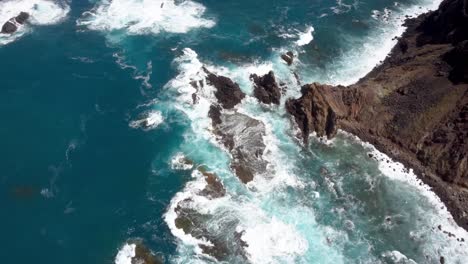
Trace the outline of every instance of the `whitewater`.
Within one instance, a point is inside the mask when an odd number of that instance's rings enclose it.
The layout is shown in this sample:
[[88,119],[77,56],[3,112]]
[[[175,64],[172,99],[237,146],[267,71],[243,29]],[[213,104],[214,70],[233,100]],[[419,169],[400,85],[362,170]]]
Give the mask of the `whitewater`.
[[[32,169],[25,172],[12,154],[11,175],[36,175],[36,168],[46,168],[44,174],[37,174],[42,199],[32,205],[57,206],[49,211],[41,208],[17,219],[51,216],[28,231],[39,251],[51,258],[53,251],[69,254],[46,262],[68,259],[73,263],[102,263],[131,264],[137,254],[135,241],[141,241],[168,263],[434,263],[440,263],[441,255],[450,263],[468,263],[468,233],[457,225],[441,200],[409,169],[352,135],[341,130],[332,141],[311,135],[309,146],[303,146],[297,129],[284,108],[286,99],[299,97],[302,84],[314,82],[348,85],[356,82],[384,60],[404,30],[403,21],[438,7],[440,0],[371,1],[341,0],[327,2],[294,0],[283,1],[139,0],[58,1],[40,0],[8,0],[0,2],[0,25],[24,10],[31,14],[31,20],[12,35],[0,34],[0,49],[28,46],[29,42],[45,45],[48,40],[38,37],[44,30],[54,44],[40,51],[42,56],[51,56],[56,74],[40,74],[41,78],[18,73],[17,86],[31,87],[32,92],[6,93],[22,95],[20,109],[29,108],[38,130],[45,124],[59,131],[50,136],[57,139],[60,148],[55,149],[48,131],[38,136],[18,134],[18,142],[28,141],[33,151],[18,150],[35,154],[30,161]],[[243,184],[230,167],[234,157],[216,133],[209,115],[211,105],[216,103],[215,89],[207,80],[208,72],[232,79],[246,95],[241,103],[222,113],[247,117],[261,122],[264,128],[260,138],[265,147],[260,159],[266,163],[265,171],[255,174],[251,182]],[[253,95],[252,74],[263,75],[273,71],[284,90],[279,105],[263,105]],[[207,174],[216,177],[224,190],[221,196],[206,196]],[[176,222],[182,212],[190,212],[196,219],[194,236]],[[290,50],[295,61],[289,66],[280,57]],[[215,245],[224,245],[222,253],[205,250]],[[56,49],[66,57],[62,62],[55,53]],[[20,236],[8,236],[16,243]],[[11,140],[16,133],[6,134]]]
[[[403,33],[405,28],[401,24],[406,16],[413,16],[438,7],[438,2],[428,2],[423,9],[417,6],[407,7],[390,15],[387,9],[373,11],[371,17],[381,25],[366,40],[364,48],[353,48],[340,56],[339,63],[324,74],[309,71],[307,61],[296,61],[291,70],[279,57],[284,51],[293,50],[296,55],[306,52],[303,47],[313,42],[314,27],[306,25],[304,30],[294,30],[280,36],[291,40],[291,45],[278,48],[272,52],[268,59],[237,65],[218,65],[210,61],[203,61],[194,49],[178,47],[181,54],[172,61],[178,75],[164,85],[163,90],[169,100],[154,104],[155,112],[149,114],[148,125],[162,123],[159,109],[182,114],[188,119],[190,128],[184,133],[184,141],[170,162],[172,170],[190,170],[192,179],[171,201],[164,218],[173,235],[178,238],[177,254],[169,259],[175,263],[209,263],[219,261],[203,251],[202,246],[214,246],[210,239],[194,237],[177,227],[178,208],[182,205],[203,216],[203,228],[209,237],[220,237],[227,240],[235,239],[227,234],[239,234],[249,263],[437,263],[440,256],[450,256],[454,263],[463,263],[468,256],[468,250],[459,243],[460,239],[468,239],[468,233],[457,226],[439,198],[409,170],[379,152],[372,146],[344,132],[340,132],[336,139],[329,141],[314,137],[308,149],[302,149],[294,127],[283,107],[285,99],[299,96],[301,82],[319,81],[334,84],[351,84],[366,74],[385,57],[396,42],[392,38]],[[228,77],[235,81],[248,96],[232,111],[244,114],[262,122],[267,127],[262,141],[267,145],[262,158],[268,162],[267,172],[255,176],[253,181],[245,185],[240,182],[229,168],[231,154],[216,138],[208,114],[211,104],[215,103],[214,88],[207,83],[204,67],[211,72]],[[78,22],[94,30],[125,29],[128,34],[155,34],[163,31],[186,33],[192,27],[213,27],[215,23],[199,16],[206,10],[200,4],[189,1],[179,6],[169,6],[171,17],[156,15],[157,19],[152,20],[123,11],[141,8],[158,10],[159,3],[115,1],[110,4],[105,2],[89,13],[84,14],[88,22]],[[261,105],[252,95],[252,81],[248,78],[252,74],[263,75],[273,70],[278,80],[288,88],[280,106]],[[220,198],[210,199],[201,194],[207,183],[199,169],[201,165],[216,174],[228,193]],[[223,261],[230,263],[245,262],[240,256],[230,255]],[[438,231],[436,226],[443,226],[444,230],[456,235],[457,239],[453,239]],[[197,18],[197,22],[180,25],[172,22],[175,18],[180,23]],[[125,245],[119,258],[129,249]],[[193,82],[201,83],[201,88],[194,87]],[[299,72],[299,81],[293,71]],[[196,104],[192,97],[197,94]],[[415,249],[408,246],[416,243]]]

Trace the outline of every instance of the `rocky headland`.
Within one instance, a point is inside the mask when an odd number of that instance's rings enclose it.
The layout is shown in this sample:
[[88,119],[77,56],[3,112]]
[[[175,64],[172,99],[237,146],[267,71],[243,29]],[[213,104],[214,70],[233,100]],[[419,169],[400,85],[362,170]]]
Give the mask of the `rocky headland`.
[[297,99],[289,99],[286,103],[286,109],[292,116],[301,132],[303,141],[307,145],[309,136],[313,131],[319,136],[334,137],[338,129],[349,132],[372,144],[379,150],[412,169],[426,183],[432,187],[446,205],[459,225],[468,230],[468,0],[444,0],[437,10],[406,21],[407,30],[400,38],[390,54],[383,62],[355,84],[345,87],[312,83],[302,87],[302,96]]

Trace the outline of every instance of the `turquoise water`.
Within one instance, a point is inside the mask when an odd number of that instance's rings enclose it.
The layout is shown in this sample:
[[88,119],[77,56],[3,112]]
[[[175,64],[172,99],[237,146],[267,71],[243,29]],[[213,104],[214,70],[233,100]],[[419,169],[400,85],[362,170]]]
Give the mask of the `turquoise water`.
[[[456,226],[443,205],[412,174],[403,172],[397,164],[371,160],[367,154],[381,155],[371,147],[344,133],[332,142],[323,142],[314,138],[308,148],[301,147],[283,107],[268,107],[260,105],[250,96],[237,109],[260,120],[267,126],[265,159],[269,162],[269,171],[247,186],[239,182],[229,169],[230,156],[214,140],[206,113],[211,99],[208,94],[201,96],[202,103],[191,106],[190,79],[198,79],[201,65],[233,78],[247,94],[251,94],[250,72],[265,73],[271,68],[288,87],[285,97],[298,96],[300,88],[293,74],[297,72],[302,83],[313,81],[348,84],[356,81],[386,56],[392,45],[391,39],[404,30],[399,26],[403,16],[438,6],[424,0],[386,1],[255,0],[221,1],[210,0],[182,1],[176,6],[169,1],[132,0],[96,1],[61,1],[50,7],[44,0],[14,1],[0,3],[0,19],[10,16],[5,10],[30,7],[37,19],[13,37],[0,36],[0,66],[2,81],[0,88],[0,160],[1,230],[0,259],[5,263],[114,263],[116,254],[129,239],[141,238],[154,253],[164,257],[167,263],[209,263],[214,261],[196,253],[196,247],[174,229],[171,214],[178,198],[185,195],[195,200],[195,208],[210,216],[205,226],[221,237],[233,230],[243,229],[250,261],[254,263],[414,263],[437,263],[442,255],[451,263],[466,263],[468,253],[465,245],[439,231],[437,225],[467,240],[467,233]],[[206,166],[221,178],[228,192],[227,197],[211,201],[202,200],[193,193],[193,186],[199,179],[189,170],[174,169],[171,162],[178,153]],[[291,67],[286,67],[278,56],[288,50],[294,51],[299,60]],[[150,114],[154,126],[146,130],[136,125]],[[236,256],[230,256],[229,262],[236,262]]]

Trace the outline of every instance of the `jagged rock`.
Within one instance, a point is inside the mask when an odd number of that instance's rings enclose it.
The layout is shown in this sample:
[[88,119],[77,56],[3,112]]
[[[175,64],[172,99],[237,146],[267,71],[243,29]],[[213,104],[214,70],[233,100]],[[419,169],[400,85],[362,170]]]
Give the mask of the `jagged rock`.
[[7,34],[11,34],[17,31],[19,29],[18,28],[17,24],[21,25],[24,24],[29,17],[29,14],[25,12],[19,12],[21,13],[17,16],[13,18],[12,18],[8,21],[2,26],[1,33]]
[[135,256],[132,260],[132,264],[162,264],[163,260],[160,258],[154,255],[141,241],[139,241],[135,243]]
[[216,174],[209,172],[204,167],[200,167],[198,168],[199,172],[204,176],[207,186],[200,192],[200,195],[202,195],[211,199],[219,198],[225,196],[226,192],[226,191],[222,183]]
[[463,82],[467,83],[468,81],[468,40],[458,43],[456,47],[451,50],[444,55],[444,59],[448,64],[452,66],[452,68],[449,74],[449,77],[452,82],[457,83]]
[[296,122],[302,134],[303,140],[307,145],[309,134],[315,131],[319,137],[326,136],[331,139],[336,134],[338,127],[337,123],[338,119],[348,118],[352,116],[356,116],[360,106],[360,94],[358,90],[354,89],[342,89],[345,87],[335,87],[315,83],[301,87],[302,97],[298,99],[289,99],[286,103],[286,109],[290,114],[294,116]]
[[468,39],[468,17],[467,12],[468,0],[444,0],[441,4],[438,10],[430,13],[419,26],[419,29],[423,33],[418,37],[417,41],[418,47],[429,43],[433,44],[450,43],[455,44],[467,39]]
[[12,22],[11,21],[7,21],[3,26],[1,30],[1,33],[7,34],[11,34],[17,31],[18,27]]
[[271,104],[271,103],[279,105],[281,97],[281,91],[276,81],[273,71],[271,71],[265,75],[260,77],[253,73],[250,77],[254,83],[254,96],[261,102],[267,104]]
[[294,56],[293,52],[290,51],[286,52],[287,53],[281,55],[281,57],[288,65],[292,65],[292,64],[294,60]]
[[215,95],[218,101],[222,106],[223,108],[227,109],[231,109],[245,98],[245,94],[241,90],[238,84],[234,82],[230,79],[224,76],[219,76],[214,74],[210,72],[205,68],[203,69],[207,75],[207,80],[208,84],[212,85],[216,88]]
[[263,123],[246,115],[238,113],[234,113],[232,114],[222,114],[220,118],[222,122],[215,126],[215,133],[220,136],[223,143],[233,156],[231,166],[240,180],[244,183],[247,183],[253,180],[255,174],[259,174],[265,172],[267,163],[263,160],[262,156],[265,148],[266,147],[263,141],[263,137],[265,134],[265,127]]
[[20,12],[20,14],[15,18],[16,22],[20,24],[24,24],[29,18],[30,15],[28,13],[24,12]]
[[333,137],[337,129],[342,129],[354,134],[363,140],[372,143],[376,148],[415,171],[420,178],[431,187],[446,204],[457,223],[466,229],[468,228],[468,171],[468,90],[467,69],[468,65],[467,48],[468,36],[466,32],[468,23],[462,9],[463,0],[445,0],[437,11],[408,20],[405,24],[408,28],[390,54],[383,62],[355,84],[348,87],[335,87],[326,85],[312,84],[303,86],[302,95],[299,99],[289,99],[286,104],[286,109],[293,117],[302,134],[305,144],[310,133],[316,132],[318,136]]

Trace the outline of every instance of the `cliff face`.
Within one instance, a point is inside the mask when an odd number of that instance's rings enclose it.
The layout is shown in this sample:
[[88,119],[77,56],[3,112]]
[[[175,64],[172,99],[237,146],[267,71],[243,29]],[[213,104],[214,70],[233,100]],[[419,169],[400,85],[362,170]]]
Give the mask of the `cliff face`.
[[314,83],[302,87],[302,98],[287,100],[286,109],[293,116],[307,144],[309,133],[316,132],[318,136],[333,137],[338,129],[346,130],[373,144],[381,151],[411,168],[437,193],[446,204],[457,222],[466,229],[468,225],[468,0],[445,0],[438,10],[406,22],[407,30],[385,61],[357,83],[348,87],[336,87]]

